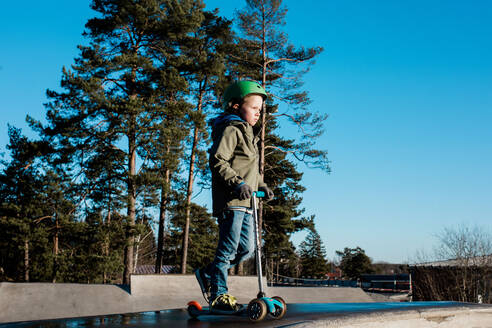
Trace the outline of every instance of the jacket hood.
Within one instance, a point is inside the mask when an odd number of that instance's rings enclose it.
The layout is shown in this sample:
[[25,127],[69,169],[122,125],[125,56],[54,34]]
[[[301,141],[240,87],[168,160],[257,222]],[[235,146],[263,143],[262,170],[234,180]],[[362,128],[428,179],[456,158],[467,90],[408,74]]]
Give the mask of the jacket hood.
[[215,128],[216,128],[221,125],[226,124],[233,121],[246,122],[239,116],[235,114],[223,114],[214,119],[212,123],[212,127]]
[[222,135],[224,129],[229,125],[234,125],[238,127],[243,133],[248,133],[249,124],[239,116],[235,114],[225,113],[210,121],[211,122],[212,130],[212,139],[214,140]]

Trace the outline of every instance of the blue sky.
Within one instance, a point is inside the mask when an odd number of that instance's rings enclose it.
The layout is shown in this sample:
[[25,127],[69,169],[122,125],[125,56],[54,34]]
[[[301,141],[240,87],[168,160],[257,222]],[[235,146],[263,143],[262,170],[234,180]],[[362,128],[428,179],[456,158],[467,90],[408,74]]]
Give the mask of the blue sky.
[[[305,88],[310,92],[313,108],[330,116],[326,123],[326,133],[319,141],[319,148],[328,149],[333,172],[329,175],[299,166],[305,173],[303,183],[307,190],[303,195],[306,214],[315,214],[317,229],[322,237],[329,257],[333,258],[337,249],[360,246],[376,261],[405,262],[412,258],[417,250],[430,250],[436,243],[435,235],[444,227],[463,223],[491,229],[492,197],[492,38],[492,3],[488,1],[354,1],[283,1],[289,9],[285,29],[294,45],[321,46],[325,49],[305,78]],[[0,14],[0,42],[3,50],[0,54],[0,111],[3,119],[0,125],[0,152],[4,152],[7,141],[7,123],[23,128],[25,134],[32,135],[24,122],[26,113],[41,120],[44,116],[45,89],[58,89],[62,67],[71,65],[78,52],[76,46],[85,42],[81,35],[86,20],[94,15],[87,1],[18,1],[5,3]],[[219,7],[222,16],[231,17],[234,9],[244,7],[244,1],[207,0],[207,8]],[[296,244],[304,238],[303,233],[293,237]],[[289,134],[293,127],[285,126],[282,131]],[[208,204],[208,197],[204,196],[198,200]]]

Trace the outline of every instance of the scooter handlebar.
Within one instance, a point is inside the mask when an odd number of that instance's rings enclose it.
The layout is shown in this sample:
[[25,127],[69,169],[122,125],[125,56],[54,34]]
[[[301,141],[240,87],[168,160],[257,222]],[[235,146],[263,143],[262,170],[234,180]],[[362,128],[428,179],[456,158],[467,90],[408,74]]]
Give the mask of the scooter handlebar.
[[257,192],[253,192],[255,193],[257,198],[264,198],[265,196],[265,192],[261,191],[255,191]]

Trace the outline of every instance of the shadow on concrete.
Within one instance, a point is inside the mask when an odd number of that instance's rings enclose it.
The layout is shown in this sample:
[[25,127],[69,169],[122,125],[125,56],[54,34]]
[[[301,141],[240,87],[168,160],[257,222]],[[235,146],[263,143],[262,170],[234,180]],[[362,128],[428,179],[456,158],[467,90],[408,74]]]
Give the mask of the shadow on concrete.
[[[190,319],[185,309],[177,309],[173,310],[165,310],[154,312],[144,312],[131,314],[103,316],[86,318],[68,319],[19,323],[2,325],[0,327],[19,328],[31,328],[35,327],[48,328],[75,327],[175,327],[191,327],[195,328],[216,327],[251,327],[252,325],[246,315],[242,316],[205,316],[198,319]],[[414,302],[408,303],[395,302],[391,303],[325,303],[303,304],[289,304],[286,316],[279,320],[273,320],[270,316],[260,323],[255,323],[253,327],[283,327],[307,324],[322,320],[337,320],[341,318],[356,317],[363,315],[371,315],[379,313],[399,313],[421,311],[436,309],[459,309],[464,310],[481,307],[479,305],[451,302]]]
[[129,294],[131,294],[131,290],[130,285],[124,284],[118,284],[114,285],[116,286],[123,290]]

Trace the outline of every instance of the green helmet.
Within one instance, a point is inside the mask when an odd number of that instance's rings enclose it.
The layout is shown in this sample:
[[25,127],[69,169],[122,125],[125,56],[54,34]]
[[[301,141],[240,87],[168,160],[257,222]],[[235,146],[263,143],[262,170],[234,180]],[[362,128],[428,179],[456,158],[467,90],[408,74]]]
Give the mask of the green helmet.
[[223,98],[223,107],[225,111],[229,106],[230,101],[234,99],[242,99],[248,95],[253,94],[257,94],[263,97],[264,101],[267,97],[267,94],[264,88],[256,82],[244,80],[245,81],[241,81],[235,82],[228,86],[224,93]]

